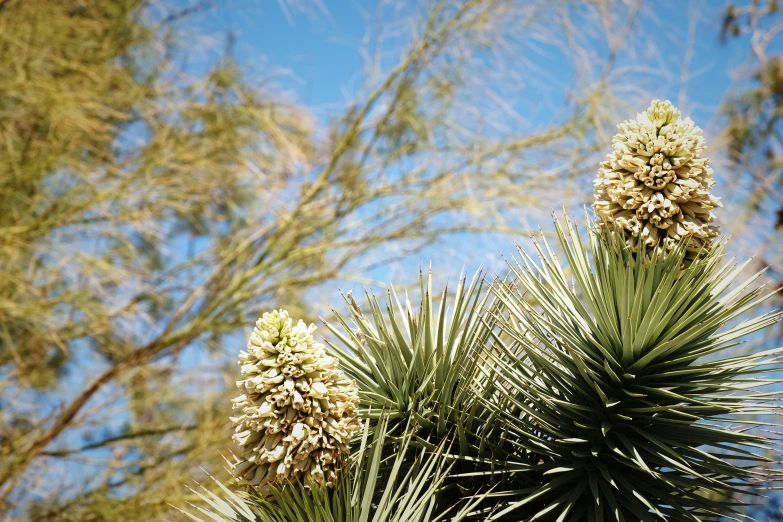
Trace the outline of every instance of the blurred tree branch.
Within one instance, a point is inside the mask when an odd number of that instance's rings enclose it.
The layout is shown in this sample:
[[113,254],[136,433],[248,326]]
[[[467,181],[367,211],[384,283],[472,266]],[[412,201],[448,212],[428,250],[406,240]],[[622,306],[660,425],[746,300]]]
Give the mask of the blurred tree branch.
[[783,136],[781,132],[783,121],[783,57],[777,48],[783,27],[779,3],[775,0],[768,1],[733,3],[726,8],[720,38],[726,45],[732,39],[741,41],[730,44],[736,46],[748,44],[748,56],[745,64],[736,74],[737,87],[729,93],[723,107],[726,122],[724,133],[732,175],[729,179],[733,193],[738,195],[736,203],[742,213],[735,235],[748,241],[756,252],[760,252],[759,265],[770,268],[771,276],[777,286],[783,285],[783,251],[781,247],[780,235],[783,229]]
[[114,443],[131,439],[152,436],[165,435],[173,432],[186,431],[191,431],[197,429],[197,426],[185,426],[183,427],[173,427],[141,430],[112,437],[77,448],[52,451],[42,451],[41,455],[49,457],[63,457],[91,450],[105,447]]

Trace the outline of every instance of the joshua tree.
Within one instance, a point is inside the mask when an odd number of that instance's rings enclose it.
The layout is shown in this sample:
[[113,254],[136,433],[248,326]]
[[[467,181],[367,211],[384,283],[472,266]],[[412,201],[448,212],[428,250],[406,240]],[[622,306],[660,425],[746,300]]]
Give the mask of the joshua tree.
[[[421,306],[401,305],[391,290],[386,308],[370,295],[365,312],[351,296],[345,297],[351,317],[328,327],[336,338],[329,351],[358,389],[358,404],[341,372],[333,392],[311,388],[334,370],[332,364],[300,382],[288,376],[275,386],[311,390],[303,402],[328,397],[322,411],[345,409],[363,421],[363,433],[345,453],[342,419],[319,424],[336,437],[331,446],[339,464],[334,481],[295,479],[281,463],[284,479],[260,489],[244,486],[224,500],[202,494],[212,507],[200,509],[217,520],[303,521],[462,520],[645,521],[709,521],[743,517],[743,504],[781,480],[774,457],[779,445],[776,433],[765,429],[780,412],[781,356],[783,349],[740,351],[732,348],[783,318],[777,311],[738,321],[775,293],[752,286],[757,277],[736,282],[746,263],[728,261],[712,211],[721,204],[711,193],[713,182],[700,129],[668,102],[655,101],[634,120],[623,122],[595,183],[597,221],[586,215],[583,234],[573,222],[554,219],[558,248],[550,247],[545,237],[532,241],[539,261],[521,248],[507,276],[482,288],[479,276],[468,286],[462,280],[452,301],[444,290],[436,313],[430,284],[423,279]],[[244,453],[263,465],[270,451],[281,462],[300,458],[300,436],[284,436],[275,448],[265,447],[268,431],[251,438],[242,416],[236,428]],[[249,408],[269,416],[264,426],[283,426],[276,432],[283,434],[295,395],[281,402],[263,395],[270,386],[257,378],[255,394],[267,403]],[[247,349],[271,354],[264,367],[281,367],[292,343],[276,332],[252,337]],[[244,379],[238,404],[246,408],[250,379]],[[247,466],[240,462],[235,469],[241,479]],[[312,353],[323,354],[327,349],[313,344]],[[248,356],[239,356],[246,373]]]

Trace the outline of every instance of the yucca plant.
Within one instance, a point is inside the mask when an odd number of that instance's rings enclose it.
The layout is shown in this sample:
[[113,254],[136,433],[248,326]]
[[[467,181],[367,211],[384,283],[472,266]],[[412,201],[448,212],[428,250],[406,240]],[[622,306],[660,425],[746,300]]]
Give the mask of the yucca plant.
[[480,271],[468,282],[466,277],[460,276],[454,297],[450,298],[447,286],[440,294],[440,302],[436,310],[432,288],[432,273],[420,277],[421,302],[416,308],[408,298],[402,306],[393,288],[389,288],[386,303],[382,306],[376,296],[367,294],[368,311],[364,312],[352,296],[344,296],[350,315],[347,319],[335,311],[337,324],[325,323],[338,342],[329,344],[331,354],[340,359],[346,374],[357,382],[364,417],[373,417],[373,412],[387,412],[393,425],[404,426],[412,419],[420,431],[441,439],[451,433],[456,434],[458,450],[464,455],[471,454],[471,444],[486,438],[485,430],[495,426],[486,416],[485,400],[490,400],[491,388],[486,386],[483,373],[477,371],[483,356],[483,348],[491,336],[486,309],[490,295],[484,292],[484,276]]
[[505,473],[495,468],[509,456],[497,421],[505,407],[504,398],[494,391],[494,372],[484,351],[492,336],[493,324],[493,297],[484,290],[484,276],[480,271],[469,281],[464,275],[460,277],[453,298],[446,287],[441,293],[437,309],[432,288],[432,274],[420,275],[421,302],[415,307],[406,296],[404,307],[391,286],[384,307],[374,295],[367,294],[367,311],[363,311],[352,296],[344,296],[350,315],[348,320],[335,311],[336,324],[326,324],[339,342],[330,344],[331,354],[340,359],[347,375],[357,383],[363,417],[372,419],[375,411],[388,411],[392,431],[407,428],[412,421],[415,432],[414,446],[435,449],[431,441],[449,440],[451,450],[448,456],[454,464],[438,495],[438,506],[444,509],[466,499],[476,499],[475,506],[484,506],[487,493]]
[[753,484],[776,479],[765,470],[777,442],[761,430],[766,416],[780,413],[780,358],[781,349],[748,353],[728,352],[738,341],[782,319],[780,313],[768,313],[733,325],[733,321],[761,304],[771,293],[749,288],[759,275],[731,288],[735,278],[748,265],[727,263],[723,243],[701,253],[693,263],[686,263],[686,244],[675,245],[670,252],[640,248],[634,254],[620,232],[596,231],[588,219],[588,248],[584,247],[576,226],[569,222],[564,227],[555,219],[555,228],[567,265],[563,266],[544,238],[535,244],[539,265],[520,248],[518,261],[510,265],[515,284],[505,282],[491,286],[502,306],[505,338],[495,337],[493,359],[503,382],[497,388],[515,407],[502,412],[503,422],[527,477],[535,476],[538,484],[495,493],[505,506],[487,519],[582,521],[718,520],[721,516],[742,516],[735,500],[738,494],[753,493]]
[[[242,358],[237,439],[245,460],[233,468],[247,487],[241,495],[224,488],[227,500],[205,492],[200,495],[212,508],[198,508],[215,522],[353,522],[514,521],[599,522],[708,521],[749,519],[741,503],[781,483],[775,460],[779,434],[768,428],[781,411],[782,349],[738,351],[737,346],[783,318],[779,311],[746,318],[773,294],[756,285],[759,274],[736,284],[748,263],[729,261],[712,212],[721,202],[710,193],[713,179],[700,129],[667,102],[655,101],[647,111],[622,124],[596,182],[596,222],[586,215],[586,238],[571,221],[554,220],[557,248],[533,237],[538,262],[521,248],[508,276],[486,287],[480,272],[469,282],[461,276],[453,299],[443,290],[436,310],[431,274],[421,278],[421,305],[401,304],[392,288],[384,305],[370,294],[364,311],[351,295],[344,296],[350,314],[326,325],[335,338],[325,347],[313,339],[313,327],[293,326],[286,314],[264,316]],[[317,449],[328,475],[303,465]],[[350,437],[361,420],[362,436],[348,444]]]

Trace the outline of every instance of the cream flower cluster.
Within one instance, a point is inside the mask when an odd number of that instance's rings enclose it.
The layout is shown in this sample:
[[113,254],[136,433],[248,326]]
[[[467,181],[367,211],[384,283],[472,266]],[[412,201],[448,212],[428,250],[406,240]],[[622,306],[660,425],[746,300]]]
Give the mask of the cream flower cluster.
[[680,112],[668,101],[654,100],[645,113],[641,113],[633,120],[626,120],[617,127],[619,131],[612,140],[613,150],[601,164],[595,183],[595,202],[593,206],[603,226],[626,230],[630,248],[635,251],[642,241],[651,249],[671,250],[677,242],[686,241],[686,248],[692,253],[709,246],[718,233],[718,227],[710,225],[714,220],[713,209],[723,205],[709,191],[715,183],[708,159],[701,156],[706,145],[702,132],[689,118],[681,118]]
[[294,325],[287,311],[280,310],[264,314],[257,322],[247,346],[247,352],[240,352],[239,362],[243,379],[236,383],[243,394],[233,400],[234,408],[241,410],[241,414],[231,418],[235,425],[234,440],[241,450],[232,468],[233,475],[241,482],[258,487],[261,492],[270,485],[280,485],[302,478],[305,484],[318,483],[333,486],[340,453],[348,452],[351,439],[359,428],[358,411],[359,402],[357,386],[337,368],[339,362],[326,354],[324,347],[313,339],[314,325],[307,326],[301,321]]

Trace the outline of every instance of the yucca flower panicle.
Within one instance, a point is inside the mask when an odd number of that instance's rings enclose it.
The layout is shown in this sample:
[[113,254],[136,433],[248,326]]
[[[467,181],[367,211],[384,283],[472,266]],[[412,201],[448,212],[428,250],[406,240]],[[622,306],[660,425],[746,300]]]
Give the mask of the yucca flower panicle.
[[234,440],[241,450],[232,468],[233,476],[243,483],[258,487],[262,492],[267,485],[283,485],[302,477],[304,484],[334,484],[341,454],[349,453],[351,437],[359,430],[358,409],[359,402],[357,387],[338,367],[338,359],[327,354],[323,345],[314,340],[315,325],[307,325],[301,320],[295,325],[286,310],[279,310],[263,314],[257,322],[245,351],[238,356],[243,378],[236,383],[242,394],[233,400],[234,409],[240,410],[240,414],[230,419],[235,425]]
[[682,118],[680,111],[668,101],[654,100],[646,111],[618,125],[618,132],[612,140],[612,151],[601,164],[595,182],[595,200],[593,207],[600,219],[599,225],[623,232],[633,252],[643,243],[648,247],[666,252],[671,251],[677,243],[684,242],[691,258],[698,252],[710,247],[712,240],[719,235],[719,228],[712,224],[715,218],[712,211],[723,204],[710,192],[715,183],[708,158],[704,157],[705,141],[700,128],[689,118]]

